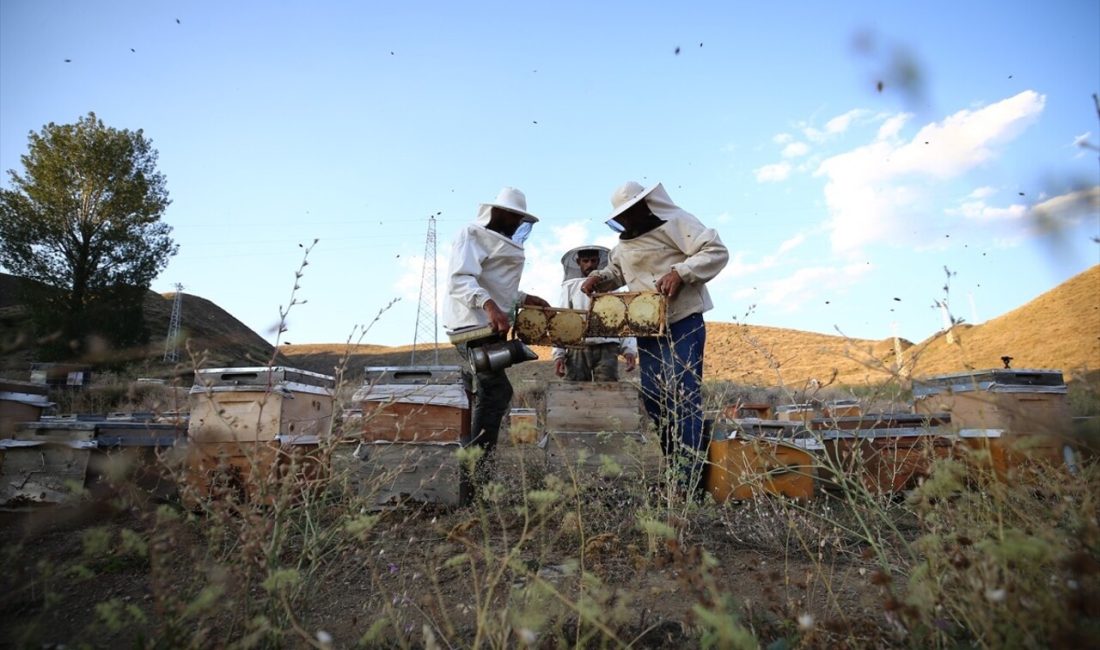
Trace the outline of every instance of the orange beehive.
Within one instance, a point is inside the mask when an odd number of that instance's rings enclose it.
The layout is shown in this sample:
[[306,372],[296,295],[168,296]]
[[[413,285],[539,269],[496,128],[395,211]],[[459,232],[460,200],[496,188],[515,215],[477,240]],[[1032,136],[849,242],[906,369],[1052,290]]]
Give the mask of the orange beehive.
[[944,414],[918,415],[907,413],[884,413],[854,417],[816,418],[810,423],[825,450],[819,473],[826,488],[840,487],[844,480],[858,480],[869,490],[876,493],[894,493],[913,488],[922,478],[927,477],[935,460],[949,456],[954,445],[948,425],[951,419]]
[[810,453],[792,444],[768,439],[734,435],[712,440],[708,449],[708,463],[705,482],[707,490],[719,504],[730,499],[745,500],[764,494],[781,495],[791,498],[805,500],[812,498],[814,489],[814,459]]

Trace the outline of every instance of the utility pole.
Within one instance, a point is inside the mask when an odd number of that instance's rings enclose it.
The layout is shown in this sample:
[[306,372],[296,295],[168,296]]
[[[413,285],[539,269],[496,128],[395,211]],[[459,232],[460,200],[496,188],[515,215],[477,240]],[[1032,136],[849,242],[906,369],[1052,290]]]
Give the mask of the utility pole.
[[176,290],[169,325],[168,332],[165,341],[165,350],[163,361],[173,363],[178,362],[179,358],[178,350],[179,346],[180,326],[182,306],[182,292],[184,287],[180,282],[175,285]]
[[411,364],[416,365],[418,347],[422,348],[420,356],[424,357],[429,341],[432,348],[432,358],[431,365],[438,365],[438,345],[436,295],[436,221],[434,215],[429,218],[424,255],[415,333],[411,357]]

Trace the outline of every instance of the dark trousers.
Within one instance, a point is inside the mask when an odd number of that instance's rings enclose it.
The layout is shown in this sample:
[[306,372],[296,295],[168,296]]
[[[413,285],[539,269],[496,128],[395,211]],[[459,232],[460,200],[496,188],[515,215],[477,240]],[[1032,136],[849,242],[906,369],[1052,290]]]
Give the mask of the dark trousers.
[[698,489],[705,461],[705,438],[701,388],[706,332],[702,314],[693,314],[670,325],[668,335],[661,337],[638,337],[643,403],[649,417],[657,424],[666,459],[679,469],[679,482],[690,490]]
[[616,342],[590,344],[583,348],[569,349],[566,353],[566,379],[570,381],[590,381],[611,382],[618,381],[618,356],[620,344]]
[[[473,400],[471,418],[471,437],[470,444],[481,447],[483,454],[476,467],[473,477],[476,483],[485,481],[491,472],[493,454],[498,442],[500,429],[503,417],[508,412],[513,394],[513,388],[504,370],[496,371],[474,372],[468,362],[463,368],[462,374],[467,391],[473,393]],[[458,349],[461,356],[469,362],[469,347],[459,344]]]

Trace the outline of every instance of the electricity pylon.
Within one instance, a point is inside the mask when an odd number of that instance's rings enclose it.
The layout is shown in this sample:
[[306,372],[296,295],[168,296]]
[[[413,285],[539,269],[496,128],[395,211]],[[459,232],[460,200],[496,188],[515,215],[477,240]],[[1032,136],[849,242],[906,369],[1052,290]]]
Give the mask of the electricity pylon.
[[176,290],[168,331],[165,342],[165,350],[163,361],[174,363],[179,361],[178,357],[180,326],[182,306],[182,292],[184,287],[180,282],[175,285]]
[[[436,221],[434,216],[430,216],[427,231],[415,332],[411,358],[411,364],[416,365],[418,348],[427,348],[429,341],[432,348],[432,365],[438,365],[438,356],[439,350],[437,328],[436,295]],[[421,349],[422,359],[425,355],[426,350]]]

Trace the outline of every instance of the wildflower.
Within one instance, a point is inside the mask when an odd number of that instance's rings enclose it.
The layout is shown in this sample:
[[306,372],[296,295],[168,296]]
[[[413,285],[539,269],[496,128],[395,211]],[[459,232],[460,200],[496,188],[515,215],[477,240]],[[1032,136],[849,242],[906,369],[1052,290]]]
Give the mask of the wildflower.
[[397,565],[393,563],[389,563],[388,566],[388,570],[390,574],[396,574],[398,571],[398,567]]
[[316,638],[319,644],[325,647],[331,647],[333,642],[333,638],[331,634],[326,631],[322,630],[318,630],[316,633]]
[[535,643],[538,637],[536,632],[527,628],[519,628],[517,633],[521,641],[527,645],[531,645]]
[[1006,591],[1002,587],[1001,589],[986,589],[985,594],[986,598],[991,602],[999,603],[1005,601]]
[[803,631],[807,631],[813,628],[814,622],[814,618],[812,614],[808,613],[803,613],[798,615],[797,620],[799,629]]

